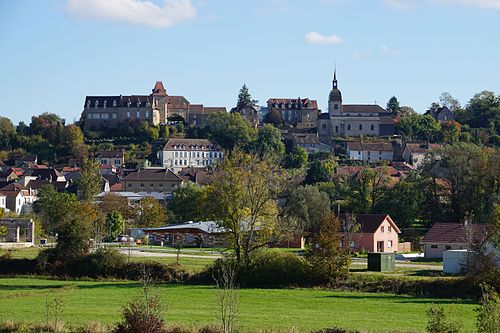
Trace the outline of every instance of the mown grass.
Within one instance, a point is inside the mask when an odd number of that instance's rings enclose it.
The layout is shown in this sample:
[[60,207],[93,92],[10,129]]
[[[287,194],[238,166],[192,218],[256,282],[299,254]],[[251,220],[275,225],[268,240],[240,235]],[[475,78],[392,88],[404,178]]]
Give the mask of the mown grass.
[[[240,294],[240,314],[238,322],[242,331],[248,331],[295,328],[301,331],[313,330],[336,326],[373,332],[383,332],[387,330],[399,330],[407,332],[424,332],[426,323],[425,311],[433,302],[452,307],[455,317],[463,323],[465,332],[473,331],[476,304],[472,302],[447,299],[435,299],[396,295],[341,292],[313,289],[241,289]],[[99,321],[103,323],[113,323],[119,321],[122,306],[140,294],[141,286],[133,282],[67,281],[26,278],[0,278],[0,318],[7,320],[35,322],[44,321],[45,301],[60,298],[63,302],[62,319],[69,324],[81,324],[92,321]],[[217,296],[214,288],[209,286],[162,285],[156,288],[167,308],[166,317],[167,322],[200,326],[205,324],[217,322]]]

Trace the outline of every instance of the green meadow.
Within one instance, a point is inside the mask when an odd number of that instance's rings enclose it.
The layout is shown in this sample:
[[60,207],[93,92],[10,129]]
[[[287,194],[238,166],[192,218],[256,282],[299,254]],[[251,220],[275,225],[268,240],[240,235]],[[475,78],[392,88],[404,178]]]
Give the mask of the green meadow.
[[[461,321],[465,332],[474,331],[476,303],[463,300],[426,298],[386,294],[377,294],[330,291],[321,289],[240,289],[239,328],[245,332],[261,330],[282,330],[294,328],[302,332],[336,326],[345,328],[363,330],[370,332],[380,332],[397,330],[405,332],[424,332],[427,319],[425,312],[433,303],[445,305],[452,315]],[[31,322],[40,322],[44,320],[45,304],[57,298],[63,302],[62,320],[68,324],[81,324],[92,321],[99,321],[103,323],[113,323],[119,321],[122,307],[140,295],[141,286],[135,282],[117,281],[67,281],[24,277],[0,279],[0,319],[7,320]],[[217,322],[218,308],[216,290],[211,286],[175,285],[159,285],[154,290],[159,294],[166,309],[166,320],[168,324],[185,324],[198,326]]]

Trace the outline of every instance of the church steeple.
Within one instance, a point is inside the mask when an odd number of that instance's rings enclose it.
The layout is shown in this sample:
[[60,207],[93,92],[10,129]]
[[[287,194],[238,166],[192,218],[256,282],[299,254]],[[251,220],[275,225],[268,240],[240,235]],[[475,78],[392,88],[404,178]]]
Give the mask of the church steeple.
[[330,92],[329,98],[329,102],[342,102],[342,98],[340,90],[338,88],[338,84],[336,74],[336,67],[335,65],[334,71],[332,84],[332,88]]
[[336,76],[336,66],[334,69],[334,75],[332,83],[333,89],[338,89],[338,84]]

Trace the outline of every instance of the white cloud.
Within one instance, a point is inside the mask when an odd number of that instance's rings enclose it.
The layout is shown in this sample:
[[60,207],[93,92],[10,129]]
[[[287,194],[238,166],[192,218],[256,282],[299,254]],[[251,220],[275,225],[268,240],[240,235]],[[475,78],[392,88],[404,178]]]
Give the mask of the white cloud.
[[305,40],[307,43],[316,44],[339,44],[343,43],[343,39],[340,37],[336,35],[323,35],[320,33],[316,32],[312,31],[314,32],[310,32],[305,35]]
[[68,0],[64,8],[67,13],[78,18],[85,19],[97,19],[122,22],[133,24],[144,25],[157,28],[169,27],[181,22],[192,18],[196,16],[196,10],[190,0],[164,0],[163,6],[159,6],[151,1],[145,0]]
[[382,47],[382,52],[385,53],[395,56],[400,56],[400,51],[395,49],[391,49],[385,45],[383,46]]
[[433,2],[444,4],[451,4],[449,5],[457,4],[473,6],[483,8],[500,9],[500,0],[433,0]]
[[355,60],[359,60],[364,58],[368,58],[372,56],[372,53],[370,52],[355,51],[354,53],[353,51],[352,58]]
[[384,4],[392,8],[401,10],[410,9],[418,5],[423,3],[430,4],[453,5],[463,5],[472,6],[485,9],[500,9],[500,0],[425,0],[427,1],[419,0],[421,1],[413,0],[383,0]]
[[384,4],[388,6],[389,7],[399,10],[405,10],[413,8],[415,4],[413,0],[384,0]]

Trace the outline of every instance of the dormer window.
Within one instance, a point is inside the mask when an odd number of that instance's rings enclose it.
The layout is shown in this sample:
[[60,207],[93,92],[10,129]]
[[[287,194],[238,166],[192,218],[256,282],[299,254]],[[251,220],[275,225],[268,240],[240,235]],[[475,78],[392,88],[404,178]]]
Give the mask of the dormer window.
[[146,107],[150,107],[151,105],[149,100],[147,100],[146,103]]
[[127,102],[127,107],[130,107],[131,106],[131,102],[129,98]]
[[90,108],[90,102],[91,104],[90,100],[87,100],[87,108]]
[[107,104],[107,100],[105,100],[103,104],[103,108],[106,108]]
[[95,108],[98,108],[99,101],[97,99],[95,102]]
[[113,107],[116,107],[117,105],[116,100],[114,100],[113,103]]
[[137,107],[140,107],[141,103],[139,99],[137,102]]

